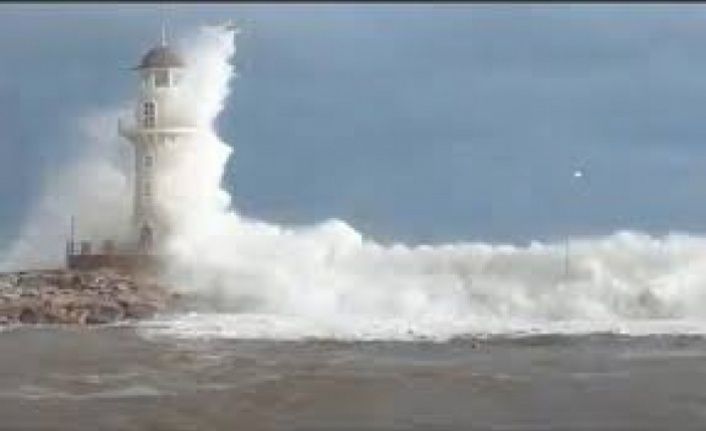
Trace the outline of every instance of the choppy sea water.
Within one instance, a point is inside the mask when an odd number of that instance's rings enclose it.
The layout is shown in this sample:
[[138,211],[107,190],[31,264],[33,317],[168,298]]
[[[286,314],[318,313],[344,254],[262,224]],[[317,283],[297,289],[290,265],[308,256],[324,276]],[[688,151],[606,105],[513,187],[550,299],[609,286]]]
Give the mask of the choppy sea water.
[[165,320],[136,325],[87,328],[22,327],[0,332],[0,429],[53,430],[467,430],[706,430],[706,337],[696,334],[626,335],[599,333],[577,335],[553,333],[469,336],[437,341],[410,338],[404,341],[342,341],[319,339],[280,340],[221,336],[170,331]]

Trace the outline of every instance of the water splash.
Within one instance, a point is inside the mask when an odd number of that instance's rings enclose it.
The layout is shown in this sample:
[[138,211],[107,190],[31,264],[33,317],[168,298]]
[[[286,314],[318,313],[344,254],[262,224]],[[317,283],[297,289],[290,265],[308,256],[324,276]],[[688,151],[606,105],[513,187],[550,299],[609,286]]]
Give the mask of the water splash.
[[235,53],[233,34],[222,30],[201,33],[192,41],[190,57],[197,60],[190,74],[198,117],[207,131],[186,158],[190,164],[182,170],[189,204],[170,208],[179,227],[168,245],[172,258],[169,275],[184,292],[209,299],[212,307],[226,315],[197,315],[181,321],[182,328],[217,328],[216,333],[256,334],[266,336],[268,327],[274,337],[304,336],[397,337],[407,334],[449,335],[469,332],[549,327],[564,323],[567,328],[624,327],[621,322],[655,321],[700,321],[706,319],[706,271],[706,240],[682,235],[670,235],[660,239],[636,232],[621,232],[602,238],[573,240],[570,273],[564,273],[564,244],[533,243],[526,247],[472,243],[412,247],[402,244],[384,246],[364,237],[344,221],[334,220],[303,228],[289,228],[243,218],[227,206],[231,199],[219,186],[231,148],[219,139],[212,126],[226,99],[233,70],[229,62]]

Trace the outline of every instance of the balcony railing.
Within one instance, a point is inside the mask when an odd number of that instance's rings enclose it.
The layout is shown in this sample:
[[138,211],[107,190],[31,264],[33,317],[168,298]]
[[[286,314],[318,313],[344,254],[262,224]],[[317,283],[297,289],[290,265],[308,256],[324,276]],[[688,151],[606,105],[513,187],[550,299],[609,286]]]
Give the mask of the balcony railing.
[[128,138],[132,138],[136,136],[141,132],[162,131],[168,133],[190,133],[196,130],[195,126],[186,121],[178,121],[160,122],[158,118],[157,121],[152,127],[144,127],[137,124],[136,121],[123,118],[118,118],[118,130],[120,135]]
[[113,240],[93,241],[88,240],[72,241],[68,240],[66,244],[66,256],[87,255],[95,255],[93,254],[108,255],[133,254],[137,252],[140,248],[138,242],[117,242]]

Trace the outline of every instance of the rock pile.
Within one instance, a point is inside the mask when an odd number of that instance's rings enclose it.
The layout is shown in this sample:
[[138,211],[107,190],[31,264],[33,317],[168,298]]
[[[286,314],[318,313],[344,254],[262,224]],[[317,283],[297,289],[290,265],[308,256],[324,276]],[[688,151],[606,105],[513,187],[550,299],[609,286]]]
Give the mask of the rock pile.
[[102,324],[125,320],[146,318],[166,307],[171,297],[166,288],[153,279],[105,270],[85,271],[54,270],[50,271],[34,271],[0,274],[0,324],[26,323]]

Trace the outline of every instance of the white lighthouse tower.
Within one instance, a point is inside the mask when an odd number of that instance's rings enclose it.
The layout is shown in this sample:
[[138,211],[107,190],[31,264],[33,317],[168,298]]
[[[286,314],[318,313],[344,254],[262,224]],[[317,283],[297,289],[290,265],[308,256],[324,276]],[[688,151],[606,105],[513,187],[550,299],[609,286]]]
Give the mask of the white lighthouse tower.
[[140,253],[149,253],[153,252],[169,229],[164,216],[160,212],[157,182],[159,178],[160,169],[169,159],[169,155],[180,142],[195,130],[180,111],[179,104],[180,81],[185,64],[180,55],[167,45],[163,28],[161,44],[146,52],[138,66],[134,68],[140,74],[140,85],[133,120],[125,124],[121,121],[119,125],[119,133],[130,141],[134,148],[135,162],[133,208],[133,237]]

